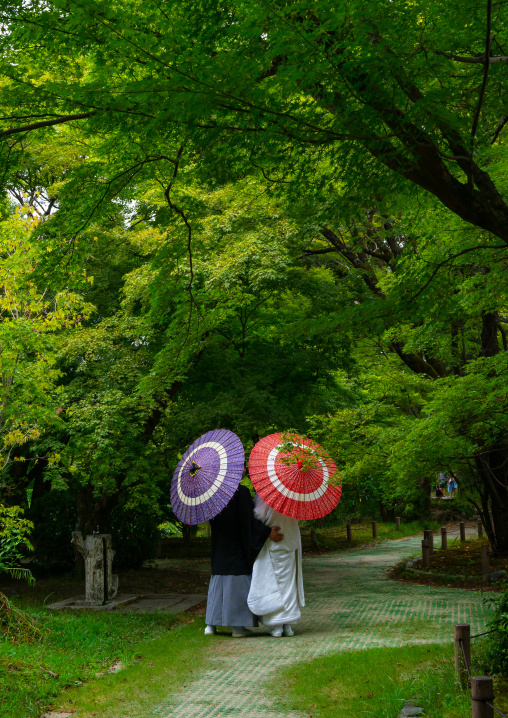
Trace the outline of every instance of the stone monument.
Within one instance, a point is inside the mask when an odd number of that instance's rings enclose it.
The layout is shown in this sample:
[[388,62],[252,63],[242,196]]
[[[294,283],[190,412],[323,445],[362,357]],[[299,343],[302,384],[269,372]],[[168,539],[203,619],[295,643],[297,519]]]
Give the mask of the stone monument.
[[98,531],[84,538],[81,532],[77,531],[72,533],[72,542],[83,557],[85,564],[85,595],[76,596],[59,601],[48,606],[52,610],[72,609],[91,610],[101,612],[122,609],[140,613],[160,611],[172,614],[187,610],[206,599],[206,595],[196,594],[118,594],[118,576],[112,573],[112,565],[115,552],[112,548],[112,538],[110,534],[100,534]]
[[105,606],[109,600],[114,599],[118,591],[118,576],[112,573],[112,563],[115,552],[112,548],[112,538],[110,534],[95,533],[87,536],[83,539],[82,532],[77,531],[72,533],[72,542],[83,557],[85,562],[85,596],[82,606]]

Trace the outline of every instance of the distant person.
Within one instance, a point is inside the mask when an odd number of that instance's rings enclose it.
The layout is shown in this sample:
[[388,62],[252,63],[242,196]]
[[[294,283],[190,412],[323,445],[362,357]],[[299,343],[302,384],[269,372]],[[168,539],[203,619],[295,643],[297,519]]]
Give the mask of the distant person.
[[302,574],[302,551],[299,524],[298,520],[281,514],[269,506],[259,495],[255,495],[255,516],[269,526],[280,526],[284,536],[283,540],[277,543],[266,541],[254,564],[251,587],[248,598],[248,604],[251,611],[259,616],[263,625],[271,627],[272,637],[293,636],[293,626],[301,617],[301,609],[305,604]]
[[458,485],[456,481],[453,477],[450,477],[448,481],[448,493],[452,494],[458,489]]
[[441,491],[441,496],[445,496],[446,489],[447,483],[447,478],[445,474],[443,473],[439,473],[438,477],[439,483],[439,487]]
[[207,600],[205,635],[215,635],[217,626],[231,626],[233,630],[233,637],[238,638],[250,635],[247,627],[258,626],[257,618],[250,610],[247,603],[254,561],[266,542],[275,544],[282,541],[284,537],[279,526],[267,526],[260,520],[254,516],[254,502],[247,487],[240,484],[234,495],[224,509],[214,518],[210,520],[211,534],[211,565],[212,571]]

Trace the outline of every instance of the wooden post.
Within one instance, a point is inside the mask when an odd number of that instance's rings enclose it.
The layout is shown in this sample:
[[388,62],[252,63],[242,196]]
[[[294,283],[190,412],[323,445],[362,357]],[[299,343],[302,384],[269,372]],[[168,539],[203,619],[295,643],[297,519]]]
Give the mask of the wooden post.
[[347,539],[348,543],[351,545],[353,541],[352,532],[352,528],[350,523],[347,523],[346,527]]
[[441,529],[441,549],[446,551],[447,547],[447,530],[446,526],[442,526]]
[[400,527],[401,521],[400,517],[396,517],[395,519],[396,525],[396,529],[399,530],[400,530]]
[[481,544],[481,564],[482,576],[486,576],[490,574],[490,567],[489,548],[488,544]]
[[472,712],[472,718],[493,718],[494,714],[494,709],[487,703],[493,703],[494,698],[492,677],[471,677],[471,684]]
[[465,523],[464,522],[460,522],[459,526],[460,530],[460,542],[462,543],[466,541],[465,527]]
[[477,524],[478,536],[480,539],[483,535],[483,526],[481,521],[478,521]]
[[373,538],[377,538],[377,522],[373,521],[375,522],[372,522],[372,528]]
[[425,569],[429,569],[430,567],[430,548],[428,540],[424,539],[423,541],[422,539],[422,554],[423,564]]
[[468,683],[468,674],[466,666],[464,664],[464,655],[468,668],[471,664],[470,639],[470,624],[457,624],[455,627],[454,654],[455,673],[462,688],[466,687]]
[[431,530],[424,530],[424,540],[427,540],[430,548],[430,554],[434,553],[434,538],[433,531]]

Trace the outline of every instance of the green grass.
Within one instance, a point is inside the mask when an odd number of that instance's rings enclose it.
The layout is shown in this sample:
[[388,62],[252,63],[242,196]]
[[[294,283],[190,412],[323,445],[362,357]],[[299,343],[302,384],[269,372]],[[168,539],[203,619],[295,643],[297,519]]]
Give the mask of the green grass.
[[[406,523],[402,521],[400,529],[396,529],[395,523],[377,521],[378,535],[377,539],[373,539],[372,532],[372,521],[363,519],[358,523],[353,523],[353,547],[368,543],[374,543],[386,540],[423,535],[423,529],[438,530],[441,525],[436,522],[425,520],[415,521]],[[342,550],[350,548],[346,535],[346,525],[342,523],[317,529],[315,522],[307,523],[302,522],[301,529],[303,547],[305,551],[313,551],[310,538],[311,529],[316,529],[318,546],[319,551],[324,552]],[[172,537],[163,539],[162,545],[163,558],[209,558],[211,539],[202,534],[191,539],[189,546],[185,546],[181,537]]]
[[176,692],[185,690],[186,686],[202,669],[206,648],[210,646],[210,641],[204,637],[202,619],[195,623],[178,627],[165,635],[137,646],[137,661],[124,670],[87,684],[68,694],[58,703],[58,707],[72,711],[77,711],[80,718],[91,718],[98,715],[102,718],[129,718],[140,715],[146,715],[151,707],[162,704],[170,705],[172,695]]
[[[338,653],[322,658],[296,664],[278,674],[277,679],[269,687],[280,707],[286,710],[303,711],[305,715],[314,718],[396,718],[405,700],[418,696],[418,706],[424,708],[426,718],[469,718],[471,714],[470,693],[456,688],[453,671],[453,648],[437,644],[396,648],[376,648],[363,651],[351,651]],[[496,706],[507,712],[506,681],[497,685],[496,692]]]
[[[364,522],[352,525],[353,546],[382,541],[415,536],[421,534],[423,539],[423,529],[430,529],[437,530],[440,526],[437,522],[425,521],[416,521],[407,523],[402,522],[400,529],[396,529],[395,523],[386,522],[377,522],[378,537],[374,539],[372,533],[372,522]],[[333,551],[346,549],[350,547],[346,535],[346,526],[342,524],[316,530],[318,547],[319,551]],[[304,550],[311,550],[310,532],[311,526],[302,526],[302,541]]]
[[[462,543],[458,541],[458,536],[448,543],[447,550],[441,550],[441,537],[434,535],[434,542],[435,551],[432,555],[430,561],[430,571],[425,571],[421,562],[412,567],[421,573],[416,574],[406,570],[406,565],[409,558],[421,557],[421,552],[415,553],[402,559],[391,568],[390,578],[428,585],[443,585],[456,587],[479,588],[483,591],[499,591],[499,584],[487,582],[482,576],[480,550],[481,544],[488,544],[488,539],[484,538],[479,539],[475,536],[467,538],[466,542]],[[490,556],[490,571],[508,570],[508,559],[503,557]]]
[[[136,707],[163,700],[176,688],[180,688],[187,676],[200,665],[200,657],[206,646],[201,627],[201,619],[186,625],[179,624],[176,617],[160,614],[100,614],[89,611],[77,612],[53,612],[33,609],[29,611],[46,633],[39,642],[14,644],[0,641],[0,700],[2,718],[26,718],[40,716],[48,706],[54,705],[80,711],[80,718],[97,714],[99,707],[101,718],[135,714]],[[108,670],[117,661],[128,667],[113,674],[107,674]]]

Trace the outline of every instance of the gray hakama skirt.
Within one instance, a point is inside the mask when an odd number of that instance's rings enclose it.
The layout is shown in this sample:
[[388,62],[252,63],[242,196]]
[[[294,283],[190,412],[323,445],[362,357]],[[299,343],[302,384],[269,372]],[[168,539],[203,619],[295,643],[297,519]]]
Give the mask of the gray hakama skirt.
[[232,626],[258,627],[257,617],[248,609],[247,600],[251,583],[251,575],[212,575],[209,586],[206,615],[206,624],[217,626]]

